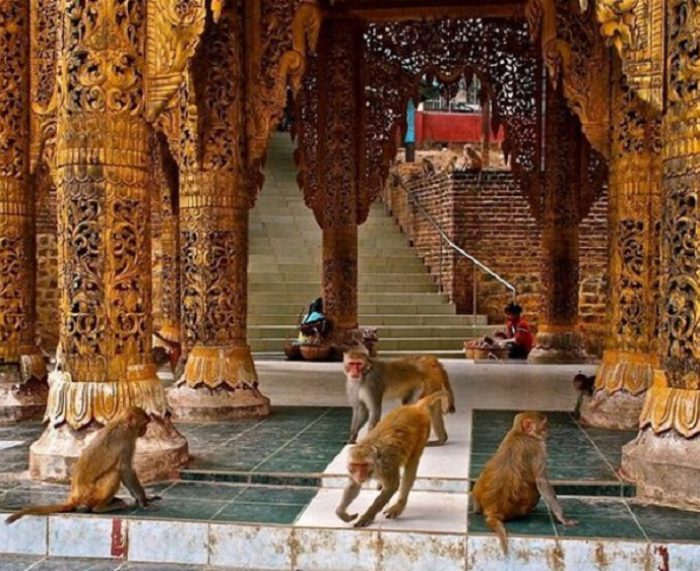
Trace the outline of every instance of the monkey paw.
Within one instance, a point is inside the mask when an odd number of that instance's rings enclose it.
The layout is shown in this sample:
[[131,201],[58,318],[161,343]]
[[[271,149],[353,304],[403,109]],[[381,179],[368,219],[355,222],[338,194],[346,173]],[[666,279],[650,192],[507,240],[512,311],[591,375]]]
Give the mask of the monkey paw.
[[395,519],[401,515],[404,510],[405,506],[400,504],[396,504],[391,506],[386,510],[384,512],[385,517],[389,519]]
[[573,526],[577,526],[579,522],[577,520],[571,519],[562,519],[564,520],[560,522],[565,526],[569,527]]
[[343,521],[347,523],[352,521],[358,517],[358,513],[353,514],[349,514],[345,512],[336,512],[336,515]]
[[356,528],[361,528],[369,526],[369,524],[371,524],[373,520],[369,518],[362,517],[352,526]]

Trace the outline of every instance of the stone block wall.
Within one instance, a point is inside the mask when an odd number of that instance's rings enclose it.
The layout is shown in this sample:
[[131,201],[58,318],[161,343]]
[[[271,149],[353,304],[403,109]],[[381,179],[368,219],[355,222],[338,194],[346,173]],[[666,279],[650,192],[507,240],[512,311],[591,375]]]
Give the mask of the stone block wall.
[[[474,286],[476,280],[477,313],[488,314],[490,322],[499,323],[503,320],[502,309],[512,296],[506,287],[481,270],[474,271],[474,264],[443,246],[441,267],[439,261],[439,237],[433,226],[415,205],[409,204],[406,189],[410,192],[453,242],[515,286],[518,292],[518,302],[524,306],[527,319],[536,325],[540,307],[540,276],[539,272],[541,227],[508,171],[485,171],[480,174],[470,173],[437,174],[432,176],[419,176],[413,168],[398,177],[392,177],[384,192],[384,199],[387,206],[436,279],[456,305],[459,313],[472,313]],[[579,309],[581,327],[590,353],[601,355],[605,328],[605,310],[607,263],[607,196],[603,195],[593,206],[581,225],[580,236],[581,272],[580,276]]]

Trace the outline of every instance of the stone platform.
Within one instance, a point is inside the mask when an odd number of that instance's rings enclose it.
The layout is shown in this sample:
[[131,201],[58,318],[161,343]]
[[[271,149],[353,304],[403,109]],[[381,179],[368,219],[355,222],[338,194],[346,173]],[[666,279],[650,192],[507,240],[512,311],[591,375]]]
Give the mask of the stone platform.
[[[0,570],[92,570],[149,571],[217,569],[334,570],[537,570],[696,570],[700,559],[700,514],[642,505],[633,499],[634,489],[616,477],[621,445],[635,434],[582,428],[565,412],[550,412],[551,433],[549,473],[569,517],[580,520],[580,526],[568,529],[556,524],[543,502],[530,517],[508,523],[510,555],[503,557],[495,536],[485,527],[482,516],[469,513],[469,487],[511,423],[516,401],[530,409],[532,399],[542,399],[540,408],[572,408],[576,395],[569,395],[572,370],[555,368],[540,368],[528,385],[529,366],[503,373],[505,367],[446,362],[457,397],[457,414],[447,416],[448,443],[445,447],[425,449],[417,482],[404,514],[397,521],[379,517],[369,529],[355,530],[334,516],[344,480],[344,446],[351,412],[343,404],[340,364],[326,364],[311,375],[305,366],[268,393],[275,403],[283,393],[293,392],[299,402],[309,402],[308,394],[318,394],[316,406],[275,407],[267,419],[227,424],[181,424],[177,427],[188,439],[194,459],[178,480],[155,484],[148,489],[162,496],[157,511],[136,509],[108,516],[72,514],[25,518],[10,526],[0,523],[0,566]],[[0,429],[0,511],[31,503],[53,503],[66,497],[66,487],[32,483],[26,479],[26,448],[42,430],[38,424],[20,424]],[[352,509],[363,510],[377,493],[373,485],[362,492]],[[497,399],[504,410],[486,410]],[[295,391],[303,381],[305,395]],[[268,364],[271,372],[283,364]]]

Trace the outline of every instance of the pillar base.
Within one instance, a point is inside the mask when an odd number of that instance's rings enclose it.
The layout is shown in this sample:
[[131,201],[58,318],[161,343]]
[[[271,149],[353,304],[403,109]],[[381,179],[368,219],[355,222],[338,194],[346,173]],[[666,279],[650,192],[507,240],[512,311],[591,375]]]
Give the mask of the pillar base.
[[182,422],[217,422],[266,417],[270,412],[270,400],[256,390],[249,390],[241,389],[233,390],[226,386],[222,386],[212,389],[205,386],[194,388],[182,384],[168,388],[166,392],[169,405],[173,412],[175,420]]
[[550,364],[584,363],[589,360],[583,348],[583,340],[578,332],[571,330],[563,330],[555,331],[541,330],[537,335],[534,347],[529,354],[527,359],[529,363]]
[[621,389],[611,395],[604,389],[595,391],[592,397],[584,396],[580,411],[580,422],[585,425],[593,427],[620,430],[632,430],[639,428],[639,419],[643,406],[646,394],[633,395]]
[[371,357],[377,355],[378,336],[376,328],[368,327],[361,327],[350,329],[333,329],[327,339],[327,341],[331,346],[331,352],[329,360],[342,361],[344,352],[353,347],[360,345],[365,345]]
[[[69,482],[72,468],[84,447],[88,444],[100,427],[97,422],[77,431],[65,423],[58,426],[49,425],[39,439],[30,446],[29,470],[31,479],[52,482]],[[169,417],[163,419],[155,417],[150,423],[144,437],[138,439],[134,459],[135,468],[141,483],[176,478],[180,468],[184,467],[189,459],[189,455],[187,441],[174,427]]]
[[697,485],[700,475],[700,437],[686,438],[672,430],[657,435],[648,427],[640,432],[636,439],[623,447],[622,454],[622,475],[636,483],[638,498],[657,504],[683,508],[700,509],[700,489]]
[[270,400],[259,392],[257,375],[249,346],[195,346],[189,353],[184,373],[175,385],[166,390],[168,403],[176,421],[197,422],[228,421],[269,416],[270,408]]
[[614,429],[637,429],[647,391],[653,380],[657,359],[655,355],[608,350],[604,352],[603,361],[597,371],[593,397],[584,397],[581,408],[581,422],[594,427]]
[[0,424],[10,424],[20,421],[41,419],[45,411],[48,394],[48,385],[45,380],[40,380],[33,378],[23,382],[19,367],[15,365],[2,364],[0,368]]

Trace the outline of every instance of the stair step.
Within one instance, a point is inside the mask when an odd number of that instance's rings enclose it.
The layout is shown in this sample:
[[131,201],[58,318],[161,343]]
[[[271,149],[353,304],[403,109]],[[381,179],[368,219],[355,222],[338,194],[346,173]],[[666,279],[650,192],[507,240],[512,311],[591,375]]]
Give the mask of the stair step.
[[[313,299],[321,294],[323,234],[311,210],[306,205],[297,183],[297,167],[293,158],[294,144],[287,133],[273,133],[268,152],[264,186],[251,213],[249,222],[248,339],[254,354],[281,358],[285,339],[296,337],[299,317]],[[358,228],[358,303],[360,325],[377,327],[379,331],[379,352],[384,355],[427,352],[461,358],[463,341],[492,331],[485,316],[457,315],[446,295],[439,293],[436,283],[382,204],[376,201],[371,207],[369,219]]]

